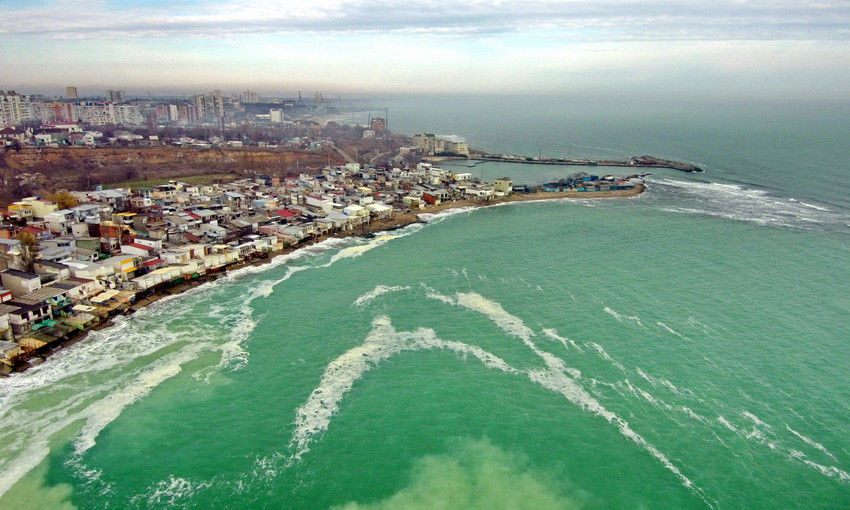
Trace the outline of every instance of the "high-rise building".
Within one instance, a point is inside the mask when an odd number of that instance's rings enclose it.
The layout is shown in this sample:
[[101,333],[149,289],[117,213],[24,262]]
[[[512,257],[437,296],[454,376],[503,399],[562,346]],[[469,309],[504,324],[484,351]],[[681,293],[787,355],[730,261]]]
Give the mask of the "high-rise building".
[[17,94],[14,90],[9,92],[0,91],[0,127],[7,126],[14,126],[22,123],[23,121],[32,119],[32,113],[31,104],[29,96]]
[[260,98],[258,93],[249,90],[245,90],[241,95],[241,103],[260,103]]
[[69,99],[78,99],[77,87],[70,86],[66,88],[66,98]]
[[124,90],[106,90],[106,100],[110,102],[117,103],[122,103],[126,102],[126,96]]
[[199,118],[204,119],[222,118],[225,114],[224,109],[224,99],[219,90],[216,90],[211,93],[204,95],[196,95],[191,98],[197,107]]
[[273,123],[282,123],[284,119],[283,111],[280,109],[270,109],[270,121]]
[[37,120],[43,123],[72,122],[76,122],[75,106],[73,103],[54,101],[31,102],[32,120]]
[[75,103],[78,120],[86,124],[99,125],[116,124],[115,105],[109,102],[99,102],[85,101]]
[[145,118],[141,113],[137,105],[121,104],[123,105],[116,105],[114,109],[115,123],[121,125],[143,125],[145,122]]

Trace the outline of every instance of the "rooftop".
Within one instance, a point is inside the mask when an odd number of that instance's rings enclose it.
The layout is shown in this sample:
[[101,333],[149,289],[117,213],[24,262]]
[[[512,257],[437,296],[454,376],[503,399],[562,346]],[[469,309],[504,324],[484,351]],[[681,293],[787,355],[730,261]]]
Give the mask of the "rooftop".
[[10,275],[29,280],[34,279],[39,279],[40,277],[36,274],[31,273],[24,271],[16,269],[7,269],[0,272],[1,273]]

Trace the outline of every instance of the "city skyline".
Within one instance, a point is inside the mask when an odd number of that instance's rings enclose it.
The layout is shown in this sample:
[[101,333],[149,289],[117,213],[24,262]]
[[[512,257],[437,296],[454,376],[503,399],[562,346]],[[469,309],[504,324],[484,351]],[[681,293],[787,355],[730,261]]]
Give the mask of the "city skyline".
[[433,93],[598,95],[624,99],[707,100],[741,99],[843,101],[850,76],[850,6],[840,2],[717,2],[535,1],[514,4],[492,1],[398,4],[394,2],[329,0],[307,4],[263,0],[173,3],[96,1],[83,8],[65,0],[39,0],[25,4],[1,0],[0,41],[5,50],[0,57],[0,88],[60,96],[68,85],[77,87],[81,96],[100,95],[111,89],[126,90],[129,97],[146,93],[184,95],[219,89],[229,91],[255,90],[262,95],[283,97],[320,90],[329,96]]

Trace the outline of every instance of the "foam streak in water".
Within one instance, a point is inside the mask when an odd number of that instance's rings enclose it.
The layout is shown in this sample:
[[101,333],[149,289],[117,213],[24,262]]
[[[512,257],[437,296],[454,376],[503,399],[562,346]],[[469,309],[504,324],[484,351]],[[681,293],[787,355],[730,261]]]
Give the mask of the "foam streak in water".
[[822,452],[830,457],[835,460],[835,456],[827,449],[821,444],[815,441],[810,438],[803,435],[790,427],[786,423],[786,429],[807,444],[813,447]]
[[309,451],[309,446],[315,436],[327,430],[332,418],[339,410],[339,405],[358,379],[382,361],[405,350],[447,349],[465,355],[471,355],[488,367],[510,373],[518,372],[497,357],[477,347],[438,339],[432,330],[421,329],[411,333],[399,333],[393,327],[388,317],[380,316],[373,321],[372,328],[364,343],[347,351],[332,361],[326,368],[319,384],[310,395],[307,400],[296,412],[295,431],[289,447],[295,451],[291,460],[298,460]]
[[702,491],[670,461],[668,457],[631,428],[626,421],[607,409],[581,386],[578,382],[567,375],[563,361],[549,353],[538,349],[531,339],[534,335],[533,331],[524,325],[521,319],[510,314],[499,304],[475,293],[460,293],[457,300],[459,305],[481,313],[488,317],[507,333],[520,339],[545,362],[548,369],[528,371],[529,378],[549,390],[562,395],[569,401],[582,409],[597,415],[616,426],[622,435],[634,442],[648,452],[677,477],[685,487],[689,488],[707,504],[713,506]]
[[411,290],[411,287],[407,286],[392,286],[378,285],[371,291],[357,298],[354,302],[354,306],[361,307],[371,303],[375,299],[380,296],[388,293]]
[[574,341],[568,338],[562,337],[558,334],[556,330],[547,328],[542,330],[542,333],[551,338],[561,343],[566,348],[570,348],[567,346],[568,342],[571,347],[579,352],[583,352],[582,348],[577,345]]
[[609,307],[605,306],[604,311],[616,319],[617,321],[622,322],[626,320],[630,321],[641,327],[644,327],[639,317],[634,316],[624,315],[620,314]]

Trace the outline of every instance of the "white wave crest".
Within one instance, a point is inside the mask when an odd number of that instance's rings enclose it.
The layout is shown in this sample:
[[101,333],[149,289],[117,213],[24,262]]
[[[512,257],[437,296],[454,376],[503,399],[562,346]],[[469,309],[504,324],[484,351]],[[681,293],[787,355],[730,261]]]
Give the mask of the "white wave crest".
[[622,372],[627,373],[626,368],[619,362],[611,357],[607,352],[602,346],[595,342],[588,342],[587,345],[592,348],[595,349],[601,358],[607,361]]
[[458,293],[458,304],[483,314],[489,318],[507,333],[518,338],[545,362],[546,370],[530,370],[526,373],[530,379],[545,388],[562,395],[570,402],[584,410],[599,416],[618,427],[621,434],[634,442],[648,452],[677,477],[685,487],[691,490],[710,506],[713,506],[702,491],[670,461],[668,457],[631,428],[626,421],[607,409],[589,393],[574,379],[569,376],[563,360],[545,351],[540,350],[531,340],[535,333],[524,325],[522,321],[509,313],[499,304],[475,293]]
[[525,326],[521,320],[505,311],[502,306],[495,302],[485,298],[477,293],[460,293],[456,296],[458,305],[483,314],[489,318],[507,333],[527,341],[534,336],[534,332],[529,328]]
[[[825,212],[833,212],[828,208],[816,205],[798,201],[798,202],[801,206],[806,207],[820,211]],[[793,199],[790,201],[794,201]]]
[[437,300],[450,305],[454,305],[456,304],[455,300],[451,297],[444,295],[440,293],[434,289],[424,284],[421,285],[425,290],[427,298]]
[[835,456],[825,447],[821,444],[815,441],[808,437],[803,435],[786,424],[786,429],[801,440],[810,446],[811,446],[825,454],[835,460]]
[[795,228],[811,228],[811,225],[844,222],[843,216],[823,206],[804,202],[792,198],[788,199],[773,196],[767,191],[729,184],[663,179],[658,184],[672,187],[682,193],[687,204],[680,206],[664,208],[665,211],[682,214],[703,215],[751,223],[764,226],[775,226]]
[[437,213],[421,213],[417,215],[418,219],[426,223],[433,223],[456,215],[468,213],[473,211],[477,208],[469,206],[465,207],[449,208]]
[[724,417],[722,416],[718,416],[717,421],[724,426],[729,430],[732,432],[737,433],[738,429],[730,422]]
[[362,344],[347,351],[335,359],[326,367],[319,384],[310,395],[305,403],[296,410],[295,430],[289,447],[295,451],[289,462],[300,460],[309,450],[309,446],[315,436],[327,430],[333,417],[339,410],[339,406],[345,396],[362,376],[382,361],[405,350],[447,349],[463,355],[471,355],[483,363],[486,367],[500,370],[507,373],[518,373],[515,369],[499,358],[477,347],[438,339],[432,330],[420,329],[412,333],[399,333],[393,327],[388,317],[380,316],[373,321],[371,330]]
[[361,307],[371,303],[373,300],[382,295],[390,293],[411,290],[411,287],[407,286],[392,286],[378,285],[371,291],[358,297],[354,302],[354,306]]
[[674,330],[665,324],[661,322],[657,322],[656,324],[663,329],[672,334],[680,338],[681,339],[690,341],[690,339]]
[[296,450],[294,458],[299,459],[309,451],[309,445],[316,434],[326,431],[333,415],[337,413],[340,403],[356,381],[366,372],[381,361],[400,351],[404,347],[396,340],[396,333],[387,316],[380,316],[373,321],[372,328],[364,343],[347,351],[328,364],[317,387],[312,392],[305,403],[296,410],[296,429],[290,445]]
[[832,478],[836,478],[844,482],[850,481],[850,475],[845,471],[834,466],[825,466],[804,458],[803,462],[810,467],[815,469],[825,475]]
[[[161,300],[128,318],[118,317],[112,327],[90,333],[86,340],[53,355],[49,362],[2,381],[0,396],[0,420],[21,425],[13,429],[0,429],[0,496],[49,454],[49,445],[57,433],[76,430],[72,460],[82,455],[96,443],[98,435],[129,406],[145,397],[158,386],[181,372],[184,366],[209,352],[222,352],[218,370],[229,366],[237,369],[247,362],[247,353],[240,345],[255,326],[249,306],[243,306],[238,315],[208,307],[210,313],[201,318],[194,311],[200,299],[184,293],[167,300]],[[210,288],[215,289],[233,285],[220,279]],[[250,295],[250,290],[240,289],[243,299]],[[9,434],[16,434],[16,441],[9,442]],[[52,402],[49,406],[39,405],[43,401]]]
[[770,425],[766,423],[753,414],[748,411],[742,411],[741,414],[755,424],[766,429],[771,429]]
[[138,504],[144,501],[148,507],[173,507],[180,502],[191,498],[200,491],[208,488],[212,486],[212,482],[193,482],[187,479],[170,475],[168,479],[159,482],[145,494],[135,496],[131,499],[131,503]]
[[158,366],[153,369],[141,373],[133,380],[116,391],[110,392],[106,397],[95,402],[85,412],[87,419],[75,442],[75,454],[80,456],[95,445],[97,436],[106,426],[117,418],[126,407],[142,399],[163,382],[175,376],[181,372],[182,365],[194,360],[203,349],[202,345],[194,344],[172,354],[164,356]]
[[[200,342],[164,356],[132,377],[120,377],[92,387],[72,387],[76,392],[66,398],[63,406],[32,411],[13,409],[9,414],[14,422],[25,426],[20,432],[24,434],[24,443],[3,446],[3,455],[0,459],[0,470],[5,474],[0,479],[0,496],[10,489],[18,480],[44,460],[50,452],[49,445],[52,438],[59,432],[76,423],[83,421],[83,425],[74,442],[74,456],[79,458],[96,443],[96,438],[103,429],[118,417],[125,408],[148,395],[155,387],[179,373],[183,365],[197,358],[200,353],[208,347]],[[61,394],[62,388],[56,388]]]
[[570,348],[567,346],[568,342],[570,346],[580,352],[584,351],[572,340],[568,338],[562,337],[558,334],[556,330],[547,328],[548,329],[542,329],[541,332],[548,337],[561,343],[566,349]]
[[459,342],[441,340],[431,336],[428,336],[417,339],[416,346],[423,349],[431,349],[435,348],[445,350],[449,350],[461,355],[470,355],[481,361],[485,367],[499,370],[506,373],[515,374],[521,373],[518,370],[512,367],[500,358],[478,347]]
[[643,323],[641,321],[639,317],[620,314],[609,307],[605,306],[604,311],[616,319],[617,321],[622,322],[625,320],[631,321],[641,327],[643,327]]
[[635,372],[648,382],[655,388],[663,387],[668,389],[673,393],[679,395],[685,393],[694,397],[694,393],[690,390],[686,389],[682,390],[665,378],[652,376],[646,373],[639,367],[637,367]]
[[[762,445],[779,454],[783,455],[790,460],[798,461],[824,475],[831,478],[835,478],[843,482],[850,482],[850,474],[838,467],[821,464],[808,459],[806,454],[797,449],[786,447],[776,438],[771,426],[749,411],[742,411],[741,415],[753,423],[753,427],[748,431],[736,428],[721,416],[717,420],[731,431],[738,434],[742,437]],[[786,429],[805,443],[835,460],[835,456],[822,445],[792,429],[786,423]]]

